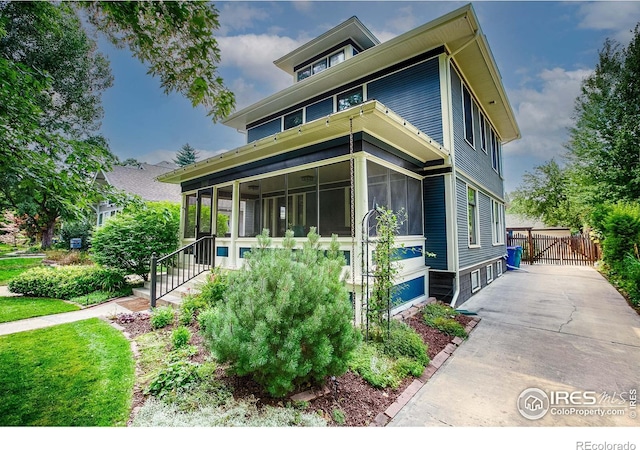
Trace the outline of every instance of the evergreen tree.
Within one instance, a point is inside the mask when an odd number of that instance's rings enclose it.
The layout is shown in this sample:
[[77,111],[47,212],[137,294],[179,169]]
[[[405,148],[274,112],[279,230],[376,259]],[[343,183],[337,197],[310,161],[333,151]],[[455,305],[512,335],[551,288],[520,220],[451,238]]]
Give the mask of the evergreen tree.
[[176,157],[173,161],[179,166],[182,167],[196,162],[198,156],[198,152],[192,147],[187,143],[176,153]]

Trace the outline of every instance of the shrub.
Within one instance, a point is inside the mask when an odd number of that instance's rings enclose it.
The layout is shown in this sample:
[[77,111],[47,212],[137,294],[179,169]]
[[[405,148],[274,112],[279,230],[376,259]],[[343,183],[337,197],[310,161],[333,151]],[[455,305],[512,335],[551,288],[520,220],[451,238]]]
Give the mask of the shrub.
[[147,202],[143,208],[127,209],[122,213],[112,218],[95,231],[92,241],[92,254],[96,262],[105,266],[121,269],[130,274],[137,274],[147,280],[150,268],[151,255],[155,252],[159,256],[170,253],[177,248],[179,241],[178,235],[180,211],[179,205],[166,202]]
[[619,266],[619,272],[615,278],[616,283],[626,292],[631,303],[635,306],[640,306],[640,262],[635,256],[627,255]]
[[54,268],[43,267],[30,269],[10,281],[9,286],[10,291],[28,296],[39,297],[47,297],[67,299],[82,296],[100,290],[113,292],[122,289],[125,285],[124,275],[118,270],[103,268],[96,266],[63,266]]
[[198,314],[197,318],[201,332],[206,334],[208,325],[214,318],[216,312],[214,308],[208,308],[203,310]]
[[435,317],[426,324],[437,329],[442,332],[451,336],[455,336],[465,338],[467,337],[467,333],[462,325],[455,320],[450,318],[442,317]]
[[192,324],[196,317],[199,311],[203,309],[207,305],[200,295],[188,295],[183,298],[182,303],[180,306],[179,318],[179,322],[183,325],[188,325]]
[[221,302],[229,286],[229,275],[220,271],[220,269],[214,269],[207,281],[198,287],[200,291],[199,295],[208,306],[214,306]]
[[87,250],[90,242],[93,225],[87,222],[65,222],[62,227],[60,234],[61,243],[62,248],[69,250],[72,237],[73,238],[81,238],[81,250]]
[[320,382],[326,375],[342,375],[347,369],[347,356],[357,346],[359,335],[351,324],[352,311],[347,288],[340,274],[345,261],[338,249],[337,237],[333,236],[329,251],[325,253],[318,245],[319,237],[312,228],[302,250],[294,251],[293,231],[287,231],[282,248],[269,249],[270,240],[266,230],[258,238],[258,248],[254,248],[247,257],[242,269],[231,275],[224,301],[210,317],[205,329],[213,352],[221,362],[229,362],[237,375],[250,375],[272,395],[278,397],[284,396],[298,384],[305,382]]
[[170,363],[158,371],[146,389],[145,393],[153,395],[159,398],[163,398],[169,394],[175,394],[177,390],[186,388],[199,380],[198,368],[198,364],[193,363],[185,360],[178,360]]
[[349,363],[349,367],[353,372],[357,373],[366,381],[373,386],[379,388],[391,387],[396,388],[403,379],[395,369],[395,365],[393,359],[382,352],[379,345],[372,343],[363,342],[351,355]]
[[180,326],[173,331],[171,337],[172,342],[174,349],[182,348],[188,344],[191,338],[191,333],[187,327],[183,326]]
[[431,318],[440,317],[453,317],[459,314],[454,308],[441,302],[433,302],[428,304],[424,307],[422,312],[424,317],[433,317]]
[[163,328],[167,326],[173,322],[175,317],[174,310],[168,306],[156,308],[151,312],[150,322],[153,329]]
[[334,408],[332,411],[331,416],[334,421],[335,422],[339,425],[344,425],[346,422],[346,414],[342,410],[338,408]]
[[389,339],[385,340],[383,348],[386,354],[394,358],[406,357],[413,360],[424,368],[429,362],[428,351],[428,347],[424,342],[419,334],[413,329],[407,325],[396,320],[392,320],[390,324],[390,334]]
[[636,247],[640,241],[640,205],[636,204],[630,204],[620,203],[611,207],[608,212],[603,221],[603,227],[604,239],[602,245],[603,255],[603,259],[614,268],[618,269],[618,263],[622,262],[627,255],[636,253]]

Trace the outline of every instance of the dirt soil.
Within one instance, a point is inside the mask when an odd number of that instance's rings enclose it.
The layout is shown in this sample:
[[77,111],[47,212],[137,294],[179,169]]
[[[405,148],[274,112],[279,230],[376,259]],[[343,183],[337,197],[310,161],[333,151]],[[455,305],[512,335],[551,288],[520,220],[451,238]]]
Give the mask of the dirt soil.
[[[397,388],[378,389],[370,385],[358,375],[349,371],[343,375],[332,380],[327,378],[325,384],[329,389],[329,393],[309,402],[307,410],[311,412],[321,412],[330,426],[342,426],[355,427],[368,426],[379,413],[383,412],[401,395],[404,390],[415,378],[409,377]],[[216,376],[232,389],[235,398],[245,398],[252,396],[258,400],[257,405],[283,406],[290,402],[289,398],[281,399],[273,398],[250,377],[241,377],[226,373],[224,365],[216,369]],[[454,338],[424,324],[419,314],[405,320],[406,323],[417,331],[428,345],[430,358],[434,358]],[[119,315],[115,322],[122,326],[131,338],[153,331],[150,322],[148,313],[139,312],[129,314]],[[191,358],[195,362],[202,362],[210,355],[196,322],[191,326],[192,338],[191,344],[198,346],[199,352]],[[132,418],[138,407],[142,406],[146,398],[139,386],[136,386],[134,393]],[[344,423],[338,423],[331,417],[335,410],[341,410],[345,417]],[[455,319],[465,327],[473,318],[459,314]],[[312,386],[301,386],[291,395],[313,388]],[[172,329],[175,325],[166,328]]]

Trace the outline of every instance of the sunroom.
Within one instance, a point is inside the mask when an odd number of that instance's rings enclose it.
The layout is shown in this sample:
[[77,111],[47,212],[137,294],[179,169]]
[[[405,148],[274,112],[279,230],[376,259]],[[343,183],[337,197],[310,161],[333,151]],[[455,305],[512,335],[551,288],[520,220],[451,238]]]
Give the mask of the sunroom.
[[397,241],[402,267],[397,283],[404,285],[393,298],[397,311],[425,298],[428,292],[428,268],[423,253],[425,240],[424,221],[429,216],[424,212],[422,176],[423,170],[449,165],[449,155],[441,145],[379,102],[372,100],[259,139],[239,148],[163,175],[158,180],[181,185],[183,194],[181,235],[185,244],[206,236],[215,235],[215,266],[234,269],[242,265],[245,253],[256,243],[256,236],[264,229],[268,229],[273,239],[273,245],[278,246],[287,229],[292,230],[298,244],[302,243],[311,227],[315,227],[322,240],[328,242],[332,234],[336,234],[346,258],[345,276],[354,296],[357,311],[362,285],[363,242],[375,234],[375,223],[362,223],[369,210],[380,205],[405,213]]

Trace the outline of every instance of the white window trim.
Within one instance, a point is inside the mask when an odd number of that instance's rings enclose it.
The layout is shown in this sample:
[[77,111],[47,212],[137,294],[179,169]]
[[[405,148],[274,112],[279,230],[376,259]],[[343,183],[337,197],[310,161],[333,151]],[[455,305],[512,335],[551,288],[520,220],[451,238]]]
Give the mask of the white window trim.
[[496,265],[496,275],[497,277],[501,277],[503,274],[502,268],[503,268],[501,259],[499,260]]
[[[479,200],[478,189],[472,187],[465,183],[466,188],[465,190],[466,198],[465,196],[466,206],[467,232],[467,240],[468,248],[481,248],[479,228]],[[476,244],[471,244],[469,237],[468,223],[469,217],[469,211],[468,190],[470,189],[474,190],[476,194],[475,197],[476,201],[475,210],[475,226],[476,224],[475,230]]]
[[487,146],[487,120],[483,113],[479,110],[480,117],[480,121],[481,127],[480,125],[481,137],[480,146],[483,152],[488,155]]
[[[486,279],[487,284],[489,284],[494,280],[493,271],[493,264],[490,264],[486,266],[486,273],[487,281]],[[490,275],[491,273],[491,277]]]
[[[475,102],[474,97],[471,92],[466,86],[462,80],[461,82],[462,99],[463,125],[463,134],[465,142],[475,150],[475,129],[473,117],[473,106]],[[474,139],[474,143],[469,142],[466,135],[466,112],[464,96],[465,89],[469,94],[471,102],[471,125],[472,135]]]
[[[481,288],[480,273],[480,269],[476,269],[478,270],[475,270],[470,273],[471,281],[471,292],[474,293],[480,290]],[[477,281],[478,285],[474,288],[473,286],[474,282],[474,275],[478,276],[477,277]]]
[[[505,241],[506,231],[505,226],[504,205],[491,197],[491,216],[492,238],[492,242],[493,246],[498,246],[505,245]],[[499,221],[501,230],[500,236],[498,236],[496,232],[495,212],[495,208],[496,204],[498,207],[498,212],[500,223]]]

